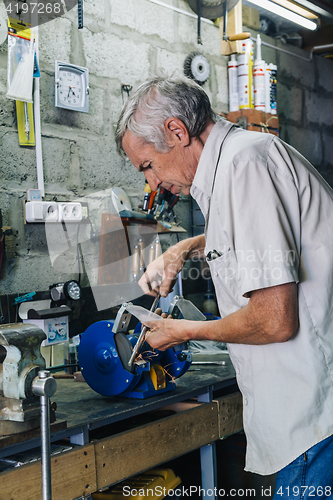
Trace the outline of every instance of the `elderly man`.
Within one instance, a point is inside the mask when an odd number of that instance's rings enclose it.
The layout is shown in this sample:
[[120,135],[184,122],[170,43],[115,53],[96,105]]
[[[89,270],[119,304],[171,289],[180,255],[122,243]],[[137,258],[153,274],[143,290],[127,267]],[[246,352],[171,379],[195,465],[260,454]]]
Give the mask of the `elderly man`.
[[180,241],[150,265],[140,283],[145,292],[149,285],[166,297],[185,261],[198,254],[207,258],[215,288],[222,319],[209,322],[196,322],[168,319],[150,324],[149,344],[155,348],[164,349],[190,339],[227,342],[230,356],[236,371],[238,384],[243,396],[245,433],[247,438],[246,470],[263,475],[278,472],[275,498],[320,498],[333,496],[333,251],[333,192],[312,165],[296,151],[273,135],[242,130],[224,120],[218,120],[203,89],[191,81],[183,78],[154,78],[140,86],[127,100],[119,120],[116,135],[118,151],[127,156],[137,170],[143,172],[153,191],[162,186],[174,193],[191,194],[199,205],[206,221],[205,235]]

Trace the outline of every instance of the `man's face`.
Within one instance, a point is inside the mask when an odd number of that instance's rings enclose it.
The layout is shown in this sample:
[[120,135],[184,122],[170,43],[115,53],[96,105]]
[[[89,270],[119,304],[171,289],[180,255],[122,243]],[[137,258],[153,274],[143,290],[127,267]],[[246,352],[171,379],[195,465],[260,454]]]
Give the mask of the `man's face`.
[[198,163],[198,158],[192,149],[191,144],[184,146],[182,142],[175,141],[169,151],[165,153],[158,153],[152,144],[148,144],[128,130],[126,130],[122,142],[122,146],[127,156],[132,163],[139,171],[143,172],[152,190],[155,191],[159,187],[163,187],[175,194],[180,193],[188,195],[193,181]]

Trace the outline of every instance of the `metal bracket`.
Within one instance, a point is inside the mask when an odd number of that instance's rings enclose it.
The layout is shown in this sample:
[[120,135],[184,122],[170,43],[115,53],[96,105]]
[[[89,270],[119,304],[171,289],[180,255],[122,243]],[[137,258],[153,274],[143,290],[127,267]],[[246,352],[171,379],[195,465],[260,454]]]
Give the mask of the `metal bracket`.
[[128,302],[130,303],[123,303],[117,314],[112,331],[114,333],[125,333],[127,332],[129,323],[132,317],[132,314],[127,311],[127,306],[132,303]]

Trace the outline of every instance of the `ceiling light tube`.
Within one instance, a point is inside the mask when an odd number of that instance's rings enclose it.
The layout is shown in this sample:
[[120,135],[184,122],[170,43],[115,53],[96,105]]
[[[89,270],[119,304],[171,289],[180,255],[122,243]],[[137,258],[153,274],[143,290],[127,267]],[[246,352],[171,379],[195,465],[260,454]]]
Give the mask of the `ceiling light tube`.
[[308,19],[312,19],[313,20],[318,19],[318,16],[313,12],[299,5],[292,1],[292,2],[288,0],[273,0],[273,2],[294,12],[299,15]]
[[291,21],[303,27],[313,31],[317,29],[317,25],[316,23],[297,14],[281,6],[271,2],[267,0],[247,0],[251,3],[255,5],[271,12]]

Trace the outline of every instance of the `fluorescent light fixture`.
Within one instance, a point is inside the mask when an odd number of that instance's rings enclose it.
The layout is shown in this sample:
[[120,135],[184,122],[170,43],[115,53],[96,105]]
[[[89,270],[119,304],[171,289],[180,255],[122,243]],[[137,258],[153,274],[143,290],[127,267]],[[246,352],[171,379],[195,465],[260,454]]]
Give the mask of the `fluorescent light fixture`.
[[246,0],[258,7],[260,7],[271,12],[280,16],[301,26],[308,29],[313,31],[317,29],[317,25],[316,23],[289,10],[268,0]]
[[274,0],[272,1],[276,3],[287,9],[288,9],[308,19],[312,19],[313,20],[318,19],[318,16],[313,12],[307,9],[292,1],[288,0]]

